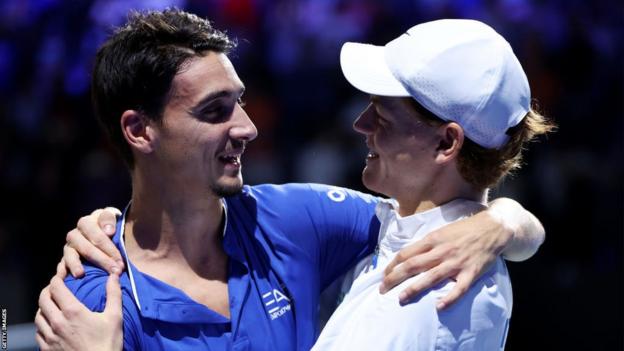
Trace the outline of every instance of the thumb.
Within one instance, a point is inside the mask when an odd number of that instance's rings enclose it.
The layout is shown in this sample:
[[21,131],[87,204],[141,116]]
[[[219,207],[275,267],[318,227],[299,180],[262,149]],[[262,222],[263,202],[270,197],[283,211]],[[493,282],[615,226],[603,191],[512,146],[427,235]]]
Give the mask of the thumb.
[[120,214],[119,210],[113,207],[107,207],[106,209],[102,210],[98,213],[98,223],[99,227],[103,230],[105,234],[109,236],[113,236],[115,232],[116,222],[116,216]]
[[122,302],[122,296],[121,289],[119,281],[119,275],[114,273],[109,275],[106,286],[106,295],[107,293],[106,301],[106,305],[103,313],[109,314],[111,313],[119,315],[121,318]]

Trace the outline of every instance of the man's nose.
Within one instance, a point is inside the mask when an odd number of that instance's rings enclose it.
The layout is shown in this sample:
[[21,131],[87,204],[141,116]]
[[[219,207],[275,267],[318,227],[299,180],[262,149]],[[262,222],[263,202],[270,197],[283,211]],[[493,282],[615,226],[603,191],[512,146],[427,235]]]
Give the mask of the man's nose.
[[369,104],[365,110],[360,114],[353,124],[354,130],[362,134],[366,135],[371,134],[374,130],[375,126],[375,122],[374,117],[375,112],[372,104]]
[[234,110],[236,123],[230,130],[230,136],[235,139],[240,140],[250,141],[254,140],[257,136],[258,132],[256,127],[242,107],[237,105]]

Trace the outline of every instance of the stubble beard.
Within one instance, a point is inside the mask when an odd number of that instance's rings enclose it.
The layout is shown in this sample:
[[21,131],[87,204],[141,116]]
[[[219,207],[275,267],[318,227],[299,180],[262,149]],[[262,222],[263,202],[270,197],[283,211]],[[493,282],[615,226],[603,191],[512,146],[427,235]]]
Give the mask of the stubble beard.
[[233,186],[220,185],[216,185],[212,187],[211,188],[212,192],[219,197],[228,197],[236,195],[241,193],[243,186],[242,184]]
[[213,182],[210,186],[211,191],[218,197],[228,197],[240,194],[242,190],[243,186],[242,175],[240,181],[235,184],[221,184],[217,182]]

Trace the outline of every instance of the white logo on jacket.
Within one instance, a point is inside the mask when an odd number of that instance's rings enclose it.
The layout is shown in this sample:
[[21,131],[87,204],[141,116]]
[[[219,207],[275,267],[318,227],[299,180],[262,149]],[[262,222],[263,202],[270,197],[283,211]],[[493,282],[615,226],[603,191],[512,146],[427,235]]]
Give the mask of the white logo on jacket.
[[286,295],[277,289],[272,290],[262,295],[262,298],[268,313],[272,320],[278,318],[291,309],[290,300]]
[[332,189],[327,192],[327,195],[332,201],[337,202],[341,202],[345,200],[346,198],[346,194],[344,190],[340,189]]

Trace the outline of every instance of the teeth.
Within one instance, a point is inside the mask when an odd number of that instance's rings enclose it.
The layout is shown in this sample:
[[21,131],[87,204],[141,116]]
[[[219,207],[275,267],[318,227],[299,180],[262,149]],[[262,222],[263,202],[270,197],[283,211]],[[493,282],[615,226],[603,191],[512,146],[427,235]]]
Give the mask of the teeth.
[[378,154],[375,153],[371,151],[370,150],[366,157],[369,158],[374,158],[378,157]]
[[227,156],[222,156],[221,158],[226,161],[230,163],[240,163],[240,155],[225,155]]

